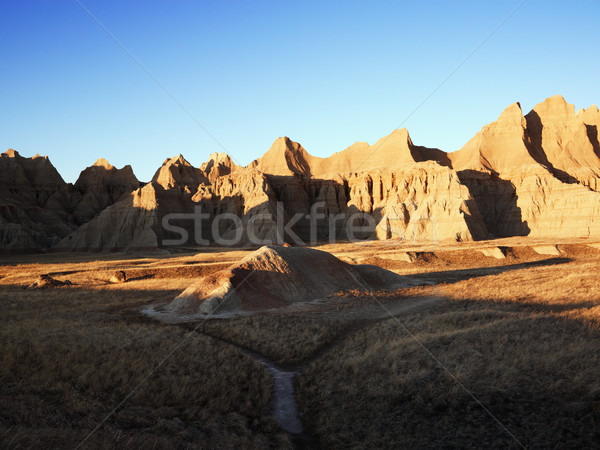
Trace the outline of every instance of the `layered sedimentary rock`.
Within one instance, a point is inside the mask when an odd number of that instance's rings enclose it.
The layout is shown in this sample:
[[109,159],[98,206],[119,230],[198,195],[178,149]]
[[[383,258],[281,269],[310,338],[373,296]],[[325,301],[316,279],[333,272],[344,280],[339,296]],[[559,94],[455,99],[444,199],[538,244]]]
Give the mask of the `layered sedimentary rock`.
[[212,183],[218,178],[222,176],[228,175],[240,168],[233,161],[230,156],[225,153],[213,153],[206,162],[202,164],[200,168],[206,175],[209,181]]
[[276,139],[272,146],[262,157],[252,163],[251,167],[255,168],[263,173],[276,176],[287,176],[298,175],[311,176],[311,170],[310,161],[312,157],[299,143],[291,141],[288,137],[281,137]]
[[208,180],[203,170],[193,167],[181,154],[176,157],[166,159],[161,167],[157,171],[151,180],[165,189],[178,189],[187,193],[192,193],[196,191],[200,185],[208,183]]
[[[396,130],[373,145],[358,143],[328,158],[313,157],[300,145],[286,138],[279,138],[265,155],[252,165],[265,173],[276,194],[277,200],[283,204],[287,218],[299,213],[306,215],[312,211],[328,216],[312,223],[307,217],[296,221],[295,231],[302,241],[331,238],[332,231],[336,238],[347,239],[355,237],[352,225],[361,225],[361,214],[368,215],[362,223],[362,238],[368,237],[385,239],[430,240],[456,239],[461,240],[483,239],[488,236],[480,214],[467,189],[452,170],[442,165],[449,165],[449,160],[440,150],[414,146],[406,129]],[[331,223],[331,215],[341,215],[335,222]]]
[[[581,236],[600,235],[599,218],[600,194],[591,190],[586,186],[595,185],[597,178],[595,166],[597,158],[589,141],[584,123],[575,114],[573,108],[560,97],[553,97],[538,105],[524,118],[517,102],[503,112],[497,121],[483,127],[481,131],[459,151],[448,155],[461,180],[469,189],[481,212],[488,231],[498,237],[521,235],[544,236]],[[578,157],[584,164],[578,164]]]
[[[460,241],[484,239],[489,236],[477,205],[466,186],[462,185],[455,171],[432,162],[413,165],[409,170],[389,173],[376,173],[368,176],[372,185],[371,214],[377,221],[377,238],[382,239],[401,239],[411,241],[424,241],[455,240]],[[364,189],[356,189],[357,196],[353,196],[351,190],[350,203],[356,198],[359,202],[357,210],[364,210]]]
[[596,105],[593,105],[586,109],[582,109],[577,112],[577,116],[583,121],[586,126],[588,136],[596,154],[600,156],[600,150],[598,146],[598,142],[600,138],[599,134],[600,132],[600,111]]
[[448,155],[453,169],[457,171],[472,170],[510,177],[512,173],[537,169],[539,165],[531,155],[526,144],[526,122],[518,103],[514,103],[505,109],[496,121],[486,125],[461,149]]
[[[58,172],[51,163],[47,156],[36,155],[31,158],[23,158],[16,150],[10,149],[0,156],[0,168],[2,172],[1,182],[4,188],[2,192],[4,198],[13,198],[20,202],[25,199],[38,204],[43,205],[53,193],[66,184]],[[12,185],[12,191],[6,188]]]
[[48,248],[72,231],[75,227],[70,218],[67,208],[59,204],[46,207],[53,197],[65,196],[69,203],[73,201],[72,195],[67,190],[67,185],[46,156],[42,157],[37,155],[32,158],[22,158],[16,150],[9,150],[0,156],[0,248],[7,250],[15,250]]
[[210,186],[202,186],[192,198],[202,213],[208,216],[202,220],[202,240],[223,245],[239,245],[282,242],[283,237],[279,237],[276,224],[277,210],[277,199],[265,175],[256,169],[244,169],[232,174],[217,178]]
[[[119,201],[108,207],[95,217],[55,245],[55,249],[94,250],[125,250],[154,249],[159,247],[163,241],[176,242],[180,245],[194,243],[188,238],[194,231],[192,192],[197,190],[199,185],[207,182],[204,172],[192,166],[180,155],[173,158],[168,158],[157,171],[151,182],[121,197]],[[165,216],[174,216],[164,225],[163,220]],[[134,183],[130,176],[120,177]]]
[[326,158],[313,156],[298,143],[286,137],[278,138],[264,155],[245,167],[238,166],[225,153],[215,153],[199,168],[194,167],[180,155],[166,160],[148,184],[141,187],[129,166],[117,170],[104,160],[83,171],[75,185],[66,184],[45,157],[23,158],[11,150],[0,157],[1,183],[0,245],[4,249],[37,249],[44,248],[101,250],[153,248],[180,245],[258,245],[287,242],[301,244],[323,240],[366,239],[429,240],[470,240],[519,235],[546,236],[599,236],[600,172],[600,151],[598,140],[600,113],[594,105],[578,112],[559,95],[545,100],[524,116],[517,102],[505,109],[496,121],[484,126],[462,149],[449,153],[433,148],[414,145],[406,129],[396,130],[372,145],[360,142]]
[[[538,162],[545,166],[559,179],[566,182],[579,182],[597,191],[600,186],[597,181],[600,174],[600,160],[593,142],[593,129],[593,123],[587,126],[583,119],[583,114],[579,117],[575,112],[574,105],[567,103],[562,96],[554,96],[537,105],[526,115],[528,135],[532,154]],[[587,114],[589,122],[594,122],[593,113],[590,108]]]
[[382,170],[401,170],[415,163],[432,160],[444,165],[449,165],[447,156],[441,150],[413,145],[407,130],[405,128],[394,131],[371,146],[365,142],[358,142],[345,149],[326,158],[322,158],[310,155],[302,146],[286,137],[278,138],[264,156],[253,162],[252,166],[269,175],[281,176],[298,175],[329,179],[340,174],[344,174]]
[[158,248],[157,230],[159,226],[157,190],[160,186],[150,183],[145,186],[136,190],[125,198],[103,210],[97,217],[85,224],[56,244],[53,248],[64,250],[84,250],[149,249]]
[[0,247],[13,250],[42,249],[52,247],[79,227],[138,187],[140,183],[134,175],[130,166],[119,169],[112,166],[105,160],[99,160],[92,166],[82,171],[75,185],[65,183],[48,158],[37,155],[32,158],[23,158],[15,150],[10,150],[0,156],[0,197],[2,204],[2,216],[0,220]]
[[414,146],[407,131],[405,128],[394,131],[371,146],[364,142],[358,142],[346,149],[327,158],[320,158],[314,157],[310,160],[313,174],[317,177],[329,177],[335,174],[344,174],[361,172],[401,170],[418,162],[435,159],[441,155],[434,154],[436,149],[430,149]]
[[117,169],[104,159],[98,159],[93,165],[82,171],[74,186],[82,195],[81,199],[73,211],[73,213],[76,223],[81,224],[86,223],[107,207],[115,203],[139,187],[141,182],[136,178],[130,165],[126,165],[121,169]]
[[600,237],[600,193],[593,191],[581,184],[568,184],[543,173],[541,174],[529,174],[518,180],[513,181],[517,197],[516,206],[520,210],[523,223],[529,231],[526,235],[544,237],[586,237],[593,236]]

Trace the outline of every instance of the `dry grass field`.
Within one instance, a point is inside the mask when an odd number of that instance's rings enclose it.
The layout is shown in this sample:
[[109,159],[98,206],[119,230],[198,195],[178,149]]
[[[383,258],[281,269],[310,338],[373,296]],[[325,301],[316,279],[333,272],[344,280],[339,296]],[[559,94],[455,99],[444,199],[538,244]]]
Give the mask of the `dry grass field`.
[[[342,293],[325,303],[297,310],[177,325],[160,323],[139,313],[143,306],[167,303],[198,277],[222,269],[248,252],[207,250],[172,255],[70,254],[7,256],[0,261],[0,447],[5,448],[74,448],[83,441],[83,448],[113,447],[134,448],[283,448],[288,447],[355,448],[406,447],[581,448],[597,447],[600,437],[600,284],[598,280],[599,249],[584,241],[559,241],[554,255],[532,249],[549,243],[511,239],[483,244],[490,247],[500,246],[507,257],[500,259],[483,255],[475,244],[449,246],[395,247],[382,243],[360,245],[346,244],[320,247],[350,262],[378,264],[405,276],[414,286],[390,292]],[[301,440],[282,431],[271,415],[273,381],[254,353],[297,371],[296,398],[305,432]],[[44,272],[73,285],[43,289],[23,289]],[[123,284],[107,283],[115,270],[125,270],[129,281]],[[91,432],[116,406],[120,405],[90,437]],[[384,306],[396,315],[386,316]]]
[[[147,272],[160,260],[140,258],[133,260],[98,259],[81,256],[67,257],[44,255],[37,264],[4,265],[1,272],[0,381],[0,445],[4,448],[75,448],[107,414],[144,379],[149,370],[175,349],[172,355],[128,400],[106,423],[85,442],[84,448],[114,447],[135,448],[180,448],[200,442],[223,447],[290,447],[288,438],[270,417],[271,380],[267,371],[259,362],[230,346],[200,334],[190,334],[181,327],[170,327],[146,319],[139,314],[139,308],[151,302],[169,300],[190,283],[191,274],[181,270],[178,278],[147,277]],[[71,279],[73,286],[44,289],[22,289],[41,273],[49,273],[59,279]],[[119,286],[105,283],[114,267],[123,268],[134,278],[140,273],[140,278]],[[190,262],[186,257],[180,263]]]

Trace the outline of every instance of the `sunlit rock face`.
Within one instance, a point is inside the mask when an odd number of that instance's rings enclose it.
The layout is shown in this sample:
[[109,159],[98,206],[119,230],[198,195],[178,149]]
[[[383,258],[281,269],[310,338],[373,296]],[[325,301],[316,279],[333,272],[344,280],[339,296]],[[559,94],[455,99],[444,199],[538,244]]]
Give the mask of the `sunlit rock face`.
[[[598,140],[600,113],[595,105],[577,112],[560,95],[546,99],[524,115],[518,102],[508,106],[494,122],[486,125],[459,150],[448,153],[438,149],[415,145],[406,129],[395,130],[372,145],[360,141],[326,158],[311,155],[303,146],[287,137],[277,138],[267,152],[246,167],[238,166],[226,153],[214,153],[197,169],[181,155],[166,159],[149,184],[139,183],[130,166],[117,169],[102,159],[83,171],[74,186],[64,182],[47,157],[24,158],[11,149],[0,158],[2,212],[0,226],[0,247],[5,250],[60,249],[101,250],[154,248],[182,245],[226,245],[255,246],[287,242],[296,244],[356,238],[351,225],[362,226],[361,239],[393,239],[400,241],[474,240],[511,236],[568,237],[600,236],[599,216],[600,192],[600,151]],[[194,214],[202,214],[202,220],[197,224]]]
[[234,162],[230,156],[225,153],[213,153],[206,162],[201,165],[200,169],[204,172],[211,183],[220,177],[228,175],[240,168]]
[[201,169],[193,167],[182,155],[166,159],[161,167],[157,171],[153,177],[152,181],[166,189],[178,189],[184,191],[191,192],[197,190],[198,186],[208,182],[206,175]]

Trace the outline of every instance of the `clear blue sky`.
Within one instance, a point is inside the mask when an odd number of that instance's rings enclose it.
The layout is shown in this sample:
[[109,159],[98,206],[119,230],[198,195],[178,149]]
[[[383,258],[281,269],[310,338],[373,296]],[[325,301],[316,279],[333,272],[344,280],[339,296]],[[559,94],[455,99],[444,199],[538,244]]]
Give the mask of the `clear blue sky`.
[[[239,164],[246,164],[264,153],[278,136],[286,135],[302,144],[312,154],[324,157],[357,141],[373,142],[400,126],[407,126],[414,143],[454,151],[512,102],[519,101],[526,112],[549,96],[561,94],[578,108],[600,103],[600,1],[528,1],[404,124],[403,120],[510,12],[521,0],[487,1],[372,2],[224,1],[163,1],[157,2],[80,0],[218,140]],[[73,183],[81,170],[102,156],[118,167],[131,163],[139,179],[147,182],[166,157],[181,153],[196,166],[220,148],[75,1],[0,1],[0,149],[15,148],[23,155],[47,154],[66,180]]]

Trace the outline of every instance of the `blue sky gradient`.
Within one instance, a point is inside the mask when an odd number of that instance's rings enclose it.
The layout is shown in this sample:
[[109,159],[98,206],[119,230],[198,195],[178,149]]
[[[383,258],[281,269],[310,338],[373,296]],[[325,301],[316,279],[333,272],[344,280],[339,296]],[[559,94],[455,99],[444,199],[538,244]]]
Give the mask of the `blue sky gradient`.
[[[327,156],[358,141],[373,142],[405,125],[414,143],[450,151],[459,149],[485,124],[494,120],[511,102],[520,101],[525,112],[548,97],[559,93],[578,108],[600,103],[600,39],[598,35],[600,1],[564,2],[528,0],[407,122],[401,123],[521,1],[330,2],[202,1],[81,1],[224,147],[237,163],[245,165],[264,153],[278,136],[287,136],[301,143],[312,155]],[[131,163],[138,178],[147,182],[165,158],[181,153],[194,165],[200,165],[212,152],[223,150],[74,0],[44,1],[0,1],[0,149],[16,148],[22,155],[47,154],[66,180],[74,183],[80,171],[102,156],[118,167]]]

